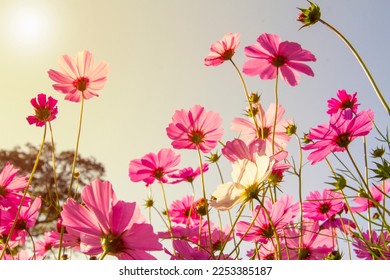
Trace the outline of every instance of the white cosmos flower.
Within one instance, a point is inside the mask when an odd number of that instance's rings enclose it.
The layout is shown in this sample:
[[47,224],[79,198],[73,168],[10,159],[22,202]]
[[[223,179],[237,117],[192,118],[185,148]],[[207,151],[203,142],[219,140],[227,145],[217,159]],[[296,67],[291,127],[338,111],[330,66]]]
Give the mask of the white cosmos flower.
[[258,155],[255,162],[245,159],[238,160],[233,163],[232,180],[234,181],[219,185],[216,190],[212,195],[210,205],[216,209],[221,210],[230,210],[232,207],[248,198],[247,193],[257,189],[260,184],[265,181],[272,172],[272,168],[275,161],[273,158],[265,155]]

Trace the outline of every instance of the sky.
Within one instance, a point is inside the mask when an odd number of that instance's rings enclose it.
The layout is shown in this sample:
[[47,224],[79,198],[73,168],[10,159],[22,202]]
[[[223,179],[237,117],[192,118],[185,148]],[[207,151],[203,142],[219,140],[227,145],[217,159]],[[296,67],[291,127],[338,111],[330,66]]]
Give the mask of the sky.
[[[141,183],[131,183],[128,176],[128,165],[131,160],[172,145],[165,132],[175,110],[186,109],[198,104],[221,115],[225,132],[223,141],[230,140],[237,135],[230,129],[231,119],[242,115],[246,106],[244,93],[236,72],[230,64],[226,63],[218,67],[206,67],[203,63],[211,44],[229,32],[240,32],[240,44],[233,59],[240,68],[245,61],[244,47],[255,43],[258,36],[264,32],[277,34],[284,40],[297,42],[316,55],[317,61],[310,64],[316,77],[301,76],[299,85],[292,88],[281,81],[279,88],[280,104],[286,108],[286,117],[295,121],[301,134],[328,120],[326,113],[328,99],[336,96],[337,90],[344,89],[350,93],[357,92],[362,109],[372,108],[377,124],[382,128],[389,124],[389,118],[352,54],[333,32],[320,24],[298,31],[301,25],[296,20],[298,13],[297,7],[308,7],[308,1],[272,0],[214,0],[185,1],[181,0],[159,1],[122,0],[112,1],[93,0],[41,1],[1,0],[0,5],[0,25],[1,121],[2,133],[0,149],[9,149],[29,142],[39,146],[43,130],[29,125],[25,118],[34,112],[29,101],[41,91],[59,100],[57,119],[52,123],[57,150],[73,150],[75,145],[80,104],[66,101],[63,94],[54,91],[47,73],[48,69],[58,69],[57,59],[63,54],[76,55],[78,51],[89,50],[93,53],[95,62],[104,61],[109,64],[110,71],[106,85],[98,97],[86,101],[79,151],[82,156],[92,156],[104,164],[106,171],[105,179],[112,183],[120,199],[142,203],[147,197],[149,190]],[[388,74],[390,37],[387,29],[390,1],[350,0],[330,1],[318,0],[322,13],[322,18],[340,30],[352,43],[361,54],[386,99],[390,100]],[[323,162],[314,166],[306,164],[304,170],[304,193],[323,188],[330,175]],[[249,90],[260,93],[265,107],[274,102],[274,81],[264,81],[256,77],[244,77]],[[167,186],[167,194],[170,199],[179,199],[191,190],[189,186]],[[198,160],[194,151],[178,151],[183,156],[180,167],[197,166]],[[219,182],[216,170],[212,169],[205,175],[209,194],[213,192]],[[286,178],[284,192],[296,194],[296,178]],[[297,146],[292,140],[288,147],[290,156],[297,157]],[[221,162],[226,180],[230,178],[231,166]],[[159,189],[154,188],[155,198],[161,203]]]

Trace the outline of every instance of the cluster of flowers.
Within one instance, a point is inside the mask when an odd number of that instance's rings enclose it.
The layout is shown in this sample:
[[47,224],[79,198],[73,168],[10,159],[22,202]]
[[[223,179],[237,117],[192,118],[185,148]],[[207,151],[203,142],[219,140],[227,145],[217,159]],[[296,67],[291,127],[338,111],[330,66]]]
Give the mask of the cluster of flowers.
[[[362,177],[357,188],[342,175],[334,172],[327,156],[339,152],[346,152],[354,165],[348,146],[358,137],[368,136],[375,124],[372,110],[359,110],[357,93],[349,94],[344,90],[339,90],[336,97],[328,100],[329,122],[312,129],[300,142],[295,124],[284,117],[285,109],[276,101],[265,110],[257,94],[247,92],[241,72],[232,60],[239,43],[239,33],[229,33],[211,45],[211,51],[204,61],[205,66],[218,66],[227,61],[232,63],[241,78],[248,103],[247,118],[234,118],[231,128],[238,133],[237,138],[222,142],[224,132],[220,115],[199,105],[176,111],[166,129],[173,148],[163,148],[156,153],[151,152],[140,158],[131,160],[129,166],[129,177],[132,182],[144,182],[147,188],[156,183],[161,186],[165,210],[160,216],[167,231],[156,233],[135,202],[126,202],[117,198],[110,182],[97,179],[83,188],[80,199],[69,197],[59,209],[58,229],[43,234],[42,240],[32,241],[32,251],[24,247],[42,204],[40,197],[32,198],[28,194],[34,169],[29,178],[20,175],[10,162],[0,172],[0,259],[42,259],[57,247],[57,259],[68,258],[71,249],[94,258],[104,259],[108,255],[123,259],[156,259],[152,252],[161,251],[170,259],[204,260],[221,259],[342,259],[341,242],[352,243],[357,258],[370,259],[390,259],[390,238],[387,218],[390,213],[385,203],[390,189],[387,175],[382,172],[377,183],[368,186],[368,180]],[[313,71],[305,62],[316,61],[315,56],[297,43],[281,40],[277,35],[264,33],[258,37],[257,44],[245,47],[245,55],[250,59],[241,67],[244,74],[277,81],[280,75],[289,86],[296,86],[299,82],[299,72],[314,77]],[[73,61],[67,54],[60,59],[60,71],[49,70],[49,77],[56,82],[54,89],[66,94],[65,99],[83,104],[85,100],[94,97],[104,87],[109,68],[103,61],[94,67],[91,52],[83,51]],[[296,174],[301,192],[302,166],[292,165],[288,159],[287,144],[294,135],[305,150],[311,151],[307,159],[314,165],[325,160],[329,165],[334,181],[329,188],[313,191],[304,199],[295,200],[292,196],[281,192],[285,172]],[[57,116],[57,100],[41,93],[31,101],[36,114],[26,118],[28,122],[37,126],[46,128]],[[212,190],[206,190],[204,173],[208,172],[211,164],[218,166],[222,156],[232,164],[231,182],[224,182],[221,174],[221,183]],[[192,184],[193,193],[167,204],[164,184],[178,184],[184,182]],[[199,159],[199,167],[178,169],[182,157],[175,151],[183,149],[195,150]],[[311,3],[310,9],[302,9],[299,19],[307,26],[319,21],[318,6]],[[385,148],[375,150],[375,157],[382,159],[382,171],[388,169],[388,161],[384,158]],[[197,195],[193,183],[196,178],[201,178],[201,195]],[[154,208],[154,200],[150,197],[146,202],[146,207]],[[251,247],[242,255],[241,247],[244,243]],[[222,148],[220,154],[214,151],[221,142]],[[77,152],[76,148],[73,173],[75,169]],[[70,189],[75,176],[71,177]],[[231,209],[236,209],[234,217]],[[208,162],[204,162],[205,154]]]

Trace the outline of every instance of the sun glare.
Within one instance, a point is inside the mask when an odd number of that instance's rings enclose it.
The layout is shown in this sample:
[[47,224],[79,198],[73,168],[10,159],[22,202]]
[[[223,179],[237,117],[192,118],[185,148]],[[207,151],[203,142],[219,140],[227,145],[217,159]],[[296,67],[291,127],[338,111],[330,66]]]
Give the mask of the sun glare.
[[6,21],[5,24],[7,37],[6,41],[12,48],[16,48],[19,50],[37,50],[37,48],[43,48],[49,40],[50,23],[48,19],[48,14],[46,10],[41,7],[21,4],[17,6],[10,6],[6,11],[5,18],[2,19]]

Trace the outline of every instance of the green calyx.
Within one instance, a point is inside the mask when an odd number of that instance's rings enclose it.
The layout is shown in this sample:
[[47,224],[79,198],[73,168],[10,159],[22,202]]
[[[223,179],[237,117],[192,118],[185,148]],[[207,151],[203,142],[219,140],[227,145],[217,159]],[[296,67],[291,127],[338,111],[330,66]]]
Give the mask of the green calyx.
[[320,7],[316,4],[309,1],[308,2],[310,3],[310,7],[306,8],[298,8],[301,12],[298,16],[297,20],[301,22],[303,25],[300,29],[307,27],[314,24],[321,19],[321,14]]

